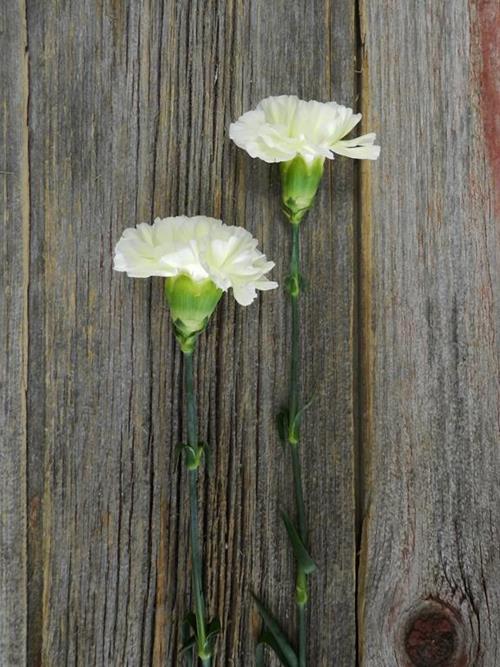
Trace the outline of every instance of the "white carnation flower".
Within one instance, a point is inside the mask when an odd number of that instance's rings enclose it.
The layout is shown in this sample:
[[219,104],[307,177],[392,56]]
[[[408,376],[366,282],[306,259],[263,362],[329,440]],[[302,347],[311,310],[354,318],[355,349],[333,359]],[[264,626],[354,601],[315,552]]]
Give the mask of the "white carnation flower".
[[377,136],[372,132],[354,139],[344,139],[361,120],[362,114],[354,114],[352,110],[335,102],[322,103],[315,101],[304,101],[295,96],[283,95],[262,100],[255,109],[244,114],[230,126],[230,138],[241,148],[247,151],[251,157],[259,158],[269,163],[286,162],[299,155],[309,162],[317,158],[334,159],[334,153],[353,158],[374,160],[378,158],[381,148],[373,144]]
[[152,225],[143,223],[134,228],[126,229],[116,247],[114,258],[114,270],[126,272],[130,277],[148,277],[153,276],[172,277],[185,274],[197,283],[208,279],[225,292],[231,287],[236,301],[242,305],[248,305],[255,299],[257,290],[269,290],[277,287],[277,283],[266,279],[264,275],[273,268],[274,262],[268,261],[263,253],[257,250],[257,242],[248,231],[240,227],[225,225],[219,220],[203,216],[190,217],[179,216],[162,219],[157,218]]

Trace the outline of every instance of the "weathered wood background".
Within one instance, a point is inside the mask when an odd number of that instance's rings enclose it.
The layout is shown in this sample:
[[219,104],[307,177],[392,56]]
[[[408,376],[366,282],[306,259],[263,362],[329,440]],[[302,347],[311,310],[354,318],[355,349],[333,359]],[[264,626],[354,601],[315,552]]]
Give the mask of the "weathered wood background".
[[[173,451],[184,430],[179,400],[180,358],[170,331],[160,280],[132,280],[111,271],[112,249],[124,228],[157,216],[204,213],[250,228],[277,266],[273,276],[284,280],[290,239],[279,212],[277,173],[229,144],[228,123],[267,95],[294,92],[305,98],[340,101],[365,112],[364,129],[378,132],[383,154],[377,163],[356,164],[341,157],[329,166],[315,210],[304,225],[304,258],[309,286],[303,322],[305,394],[317,396],[305,420],[306,484],[312,548],[320,570],[312,579],[310,667],[500,666],[500,457],[498,380],[498,199],[493,188],[499,165],[498,3],[494,0],[237,0],[196,2],[185,0],[5,0],[0,7],[0,212],[2,219],[0,329],[0,666],[177,665],[179,620],[189,605],[186,485]],[[287,308],[284,293],[275,291],[245,310],[226,297],[200,347],[196,362],[203,434],[213,444],[213,466],[203,479],[203,523],[210,610],[220,615],[225,630],[218,644],[217,666],[252,666],[256,620],[248,591],[259,592],[291,631],[294,625],[292,562],[278,510],[292,507],[290,473],[273,426],[274,414],[287,393]]]

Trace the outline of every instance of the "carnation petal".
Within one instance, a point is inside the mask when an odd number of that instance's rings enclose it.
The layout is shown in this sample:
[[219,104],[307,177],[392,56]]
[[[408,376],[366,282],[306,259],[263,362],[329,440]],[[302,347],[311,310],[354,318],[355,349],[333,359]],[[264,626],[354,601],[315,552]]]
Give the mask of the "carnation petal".
[[[236,122],[231,124],[229,132],[231,139],[251,156],[269,163],[280,162],[288,162],[300,154],[308,163],[317,158],[333,159],[333,153],[359,158],[375,159],[381,149],[373,147],[367,150],[359,150],[361,144],[357,143],[350,145],[342,144],[343,138],[348,135],[361,120],[361,114],[355,114],[351,108],[333,102],[323,103],[314,100],[304,101],[293,95],[283,95],[266,98],[260,102],[256,108],[243,114]],[[349,147],[357,150],[348,152]]]
[[251,304],[257,296],[256,289],[254,285],[248,284],[250,285],[233,286],[233,294],[235,299],[239,304],[243,306],[247,306]]
[[370,133],[351,140],[341,140],[331,146],[331,150],[335,153],[345,156],[357,159],[365,159],[374,160],[378,158],[381,150],[380,146],[374,144],[376,137],[375,133]]
[[251,303],[256,295],[256,290],[265,290],[274,288],[278,285],[262,277],[275,266],[257,248],[258,243],[246,229],[225,225],[219,220],[202,216],[191,217],[178,216],[173,218],[155,219],[153,226],[143,223],[134,228],[126,229],[116,246],[114,258],[114,270],[126,272],[130,277],[144,277],[157,276],[172,277],[185,274],[197,283],[209,279],[219,288],[225,291],[232,287],[236,301],[244,305]]
[[274,289],[278,287],[278,283],[274,281],[271,281],[263,279],[256,282],[255,284],[258,289],[262,291],[266,291]]

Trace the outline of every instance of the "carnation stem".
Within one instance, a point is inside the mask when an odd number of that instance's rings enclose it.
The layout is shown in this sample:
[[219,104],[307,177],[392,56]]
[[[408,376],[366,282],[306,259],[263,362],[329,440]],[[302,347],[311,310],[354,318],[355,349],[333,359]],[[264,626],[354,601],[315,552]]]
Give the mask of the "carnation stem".
[[[188,465],[190,510],[190,531],[192,562],[192,576],[195,604],[196,630],[196,641],[197,655],[201,660],[204,667],[210,667],[212,663],[211,655],[208,654],[206,649],[207,639],[205,604],[203,591],[202,568],[202,558],[200,546],[198,510],[198,470],[200,463],[199,457],[195,462],[187,458]],[[197,451],[199,446],[198,436],[196,400],[194,390],[192,352],[184,352],[184,377],[186,404],[188,444],[193,451]],[[194,666],[197,661],[194,655]]]
[[[290,267],[289,289],[291,300],[291,364],[288,413],[289,424],[288,433],[288,439],[291,449],[292,466],[297,514],[298,518],[298,531],[305,548],[307,549],[307,530],[300,458],[298,448],[299,442],[300,396],[300,322],[299,299],[301,288],[299,223],[292,223],[292,247]],[[305,609],[308,597],[307,588],[307,576],[299,562],[298,562],[296,581],[296,592],[297,618],[299,638],[299,667],[306,667],[306,655],[307,639]]]

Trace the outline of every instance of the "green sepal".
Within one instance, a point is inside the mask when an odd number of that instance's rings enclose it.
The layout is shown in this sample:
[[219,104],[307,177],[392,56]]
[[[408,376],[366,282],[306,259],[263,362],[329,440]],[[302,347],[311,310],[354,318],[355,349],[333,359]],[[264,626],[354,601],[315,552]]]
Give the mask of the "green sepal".
[[189,275],[181,274],[166,279],[164,288],[166,300],[169,306],[175,334],[182,351],[189,354],[193,352],[198,335],[204,331],[224,291],[219,288],[209,279],[194,281]]
[[303,541],[298,532],[294,524],[285,512],[282,512],[282,516],[294,553],[299,569],[307,575],[311,574],[317,570],[317,565],[311,557],[306,548]]
[[178,342],[182,352],[187,353],[192,353],[195,348],[197,339],[199,335],[206,327],[208,323],[208,319],[202,323],[200,330],[193,333],[186,333],[185,328],[182,321],[180,319],[173,321],[174,333]]
[[280,163],[280,168],[282,192],[281,193],[282,209],[285,215],[292,224],[299,224],[312,205],[323,175],[324,163],[324,157],[317,158],[309,162],[299,155],[291,160]]
[[273,615],[257,597],[252,593],[253,598],[260,614],[267,628],[264,634],[267,633],[272,637],[275,646],[266,641],[276,652],[276,645],[280,653],[276,653],[286,667],[298,667],[298,660],[294,650],[288,641],[279,624]]

